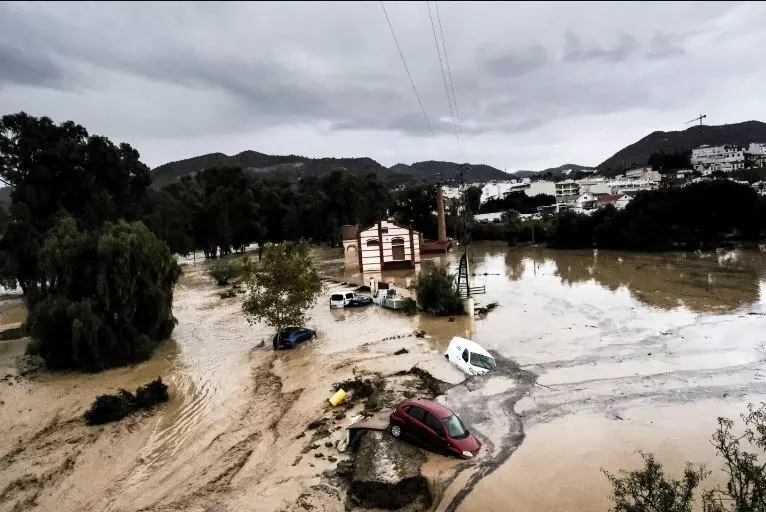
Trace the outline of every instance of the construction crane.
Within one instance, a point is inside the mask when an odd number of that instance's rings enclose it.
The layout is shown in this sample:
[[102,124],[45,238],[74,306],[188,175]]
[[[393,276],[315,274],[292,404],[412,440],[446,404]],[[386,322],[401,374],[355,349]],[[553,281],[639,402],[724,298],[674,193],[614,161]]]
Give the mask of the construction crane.
[[703,114],[698,117],[691,120],[685,123],[686,124],[695,123],[693,122],[699,121],[699,125],[702,126],[702,120],[707,117],[707,116]]

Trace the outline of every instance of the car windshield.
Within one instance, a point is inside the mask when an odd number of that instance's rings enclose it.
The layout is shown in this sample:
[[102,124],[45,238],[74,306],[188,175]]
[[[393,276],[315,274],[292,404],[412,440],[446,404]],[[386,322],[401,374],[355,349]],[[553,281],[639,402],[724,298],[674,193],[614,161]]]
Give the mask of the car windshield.
[[475,353],[471,353],[470,362],[472,365],[489,370],[493,370],[496,369],[496,365],[495,360],[491,357]]
[[451,438],[456,439],[461,439],[467,437],[469,433],[464,426],[459,418],[455,414],[442,419],[448,431]]
[[342,294],[334,294],[332,295],[331,296],[331,300],[334,301],[341,301],[344,299]]

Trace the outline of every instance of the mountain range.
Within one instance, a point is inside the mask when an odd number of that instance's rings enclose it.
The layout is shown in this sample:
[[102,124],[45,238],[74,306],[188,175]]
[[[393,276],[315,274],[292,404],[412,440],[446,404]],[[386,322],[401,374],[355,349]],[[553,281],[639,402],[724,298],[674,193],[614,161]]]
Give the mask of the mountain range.
[[[370,158],[312,158],[296,155],[270,155],[253,151],[244,151],[231,156],[220,153],[213,153],[164,164],[152,170],[153,186],[158,188],[203,169],[216,166],[237,166],[254,176],[278,176],[291,180],[306,176],[326,174],[335,170],[364,174],[372,172],[392,185],[421,183],[452,182],[458,178],[461,168],[465,166],[467,182],[482,182],[539,176],[549,179],[559,177],[567,170],[581,171],[594,168],[573,163],[538,171],[520,170],[509,173],[488,165],[478,164],[460,164],[452,162],[426,161],[409,164],[399,163],[388,168]],[[620,150],[596,167],[599,174],[608,176],[618,174],[628,169],[646,165],[652,154],[660,152],[671,153],[685,153],[700,145],[739,144],[748,144],[752,142],[766,142],[766,123],[755,121],[713,126],[694,126],[682,131],[657,131]],[[6,207],[10,204],[10,187],[0,188],[0,204]]]
[[627,169],[646,165],[650,156],[654,153],[686,153],[699,146],[706,145],[738,144],[745,145],[755,142],[766,142],[766,123],[758,121],[747,121],[745,122],[714,126],[696,125],[682,131],[673,131],[667,132],[657,131],[622,149],[597,166],[599,174],[610,175],[617,174]]
[[[481,182],[538,176],[550,179],[560,177],[567,170],[582,171],[594,168],[577,164],[568,164],[539,171],[520,170],[509,173],[488,165],[433,161],[416,162],[411,164],[400,163],[387,168],[371,158],[312,158],[295,155],[279,156],[250,151],[245,151],[231,156],[220,153],[213,153],[161,165],[152,171],[154,186],[158,187],[168,184],[182,176],[213,166],[239,166],[252,175],[278,175],[286,179],[295,179],[305,176],[326,174],[334,170],[343,170],[354,173],[376,173],[380,178],[393,183],[420,183],[451,182],[458,179],[461,167],[465,166],[467,182]],[[667,132],[657,131],[622,149],[595,167],[600,175],[614,175],[629,169],[646,165],[652,154],[661,152],[670,153],[685,153],[700,145],[737,144],[748,144],[752,142],[766,142],[766,123],[754,121],[716,126],[693,126],[685,130]]]

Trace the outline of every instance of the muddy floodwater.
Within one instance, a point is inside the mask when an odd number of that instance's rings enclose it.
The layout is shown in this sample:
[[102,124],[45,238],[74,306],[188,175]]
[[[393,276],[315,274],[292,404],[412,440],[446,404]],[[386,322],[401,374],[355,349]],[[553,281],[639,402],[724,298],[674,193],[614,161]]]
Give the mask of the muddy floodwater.
[[[719,415],[733,417],[766,397],[764,329],[766,325],[766,258],[757,252],[639,254],[585,251],[564,252],[478,243],[469,254],[474,283],[485,286],[486,294],[475,297],[480,306],[496,301],[500,307],[486,315],[451,319],[404,315],[376,307],[329,311],[329,294],[350,289],[368,280],[346,262],[339,250],[315,250],[318,269],[329,280],[309,322],[318,337],[293,351],[272,351],[268,327],[248,324],[240,310],[242,296],[225,299],[197,265],[186,265],[173,302],[179,326],[148,362],[96,374],[52,373],[32,367],[23,355],[27,339],[0,341],[0,510],[295,510],[344,510],[344,487],[332,471],[350,455],[335,449],[356,411],[338,414],[326,403],[336,384],[361,372],[388,375],[417,365],[452,386],[440,399],[456,411],[484,445],[474,461],[458,461],[430,453],[423,468],[435,492],[435,510],[608,510],[608,485],[601,471],[637,467],[640,450],[652,452],[674,473],[687,461],[707,464],[714,471],[708,485],[719,479],[718,464],[709,441]],[[170,387],[171,401],[155,411],[99,427],[86,427],[80,417],[98,393],[134,388],[161,375]],[[497,372],[467,380],[441,355],[453,336],[470,337],[498,356]],[[3,329],[16,328],[26,315],[17,297],[0,300],[0,323]],[[413,271],[396,271],[376,277],[404,286],[412,281]],[[319,418],[332,419],[321,438],[306,427]],[[455,270],[458,253],[429,258]],[[408,354],[392,355],[403,347]]]

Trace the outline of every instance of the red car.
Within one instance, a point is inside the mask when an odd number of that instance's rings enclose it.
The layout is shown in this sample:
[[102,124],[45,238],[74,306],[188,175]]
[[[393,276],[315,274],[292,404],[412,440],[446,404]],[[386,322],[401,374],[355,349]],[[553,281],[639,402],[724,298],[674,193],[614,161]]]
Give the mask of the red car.
[[482,445],[465,427],[459,418],[451,410],[440,404],[430,400],[419,398],[412,398],[404,401],[397,406],[390,417],[390,432],[396,439],[404,435],[424,444],[435,451],[446,452],[465,459],[474,457]]

